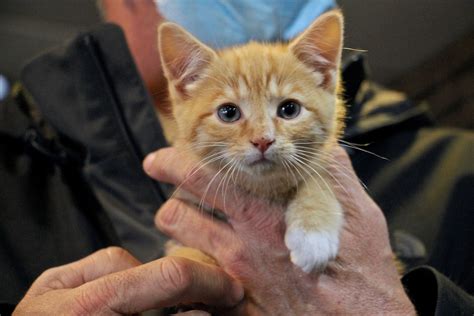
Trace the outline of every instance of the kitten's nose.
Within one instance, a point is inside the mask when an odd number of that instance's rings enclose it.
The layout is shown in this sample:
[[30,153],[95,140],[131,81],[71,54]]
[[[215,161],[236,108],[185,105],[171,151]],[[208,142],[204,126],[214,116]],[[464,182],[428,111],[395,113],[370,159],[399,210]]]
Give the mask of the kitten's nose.
[[275,139],[261,138],[253,140],[250,141],[255,147],[259,149],[262,154],[275,142]]

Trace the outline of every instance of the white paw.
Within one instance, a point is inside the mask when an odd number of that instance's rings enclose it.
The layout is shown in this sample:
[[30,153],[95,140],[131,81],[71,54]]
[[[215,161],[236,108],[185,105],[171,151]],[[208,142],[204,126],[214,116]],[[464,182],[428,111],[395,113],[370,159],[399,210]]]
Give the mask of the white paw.
[[337,230],[333,232],[323,231],[306,231],[300,227],[290,226],[285,235],[285,243],[290,251],[291,261],[296,265],[300,267],[304,272],[308,273],[314,270],[321,270],[325,268],[328,262],[336,257],[339,245],[339,238]]

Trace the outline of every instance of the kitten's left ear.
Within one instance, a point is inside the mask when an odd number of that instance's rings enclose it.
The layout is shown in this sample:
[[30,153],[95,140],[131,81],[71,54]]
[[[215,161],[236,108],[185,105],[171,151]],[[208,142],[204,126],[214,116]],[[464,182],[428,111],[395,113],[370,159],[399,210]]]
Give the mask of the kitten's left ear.
[[299,60],[316,72],[320,72],[323,76],[322,87],[331,90],[335,89],[337,74],[337,70],[339,66],[341,57],[343,38],[343,16],[339,10],[333,10],[322,15],[307,28],[304,32],[291,42],[289,47]]
[[191,84],[199,79],[208,65],[216,56],[215,52],[197,39],[192,35],[176,24],[169,22],[165,22],[159,28],[159,36],[158,40],[160,57],[164,73],[168,80],[174,87],[179,95],[183,98],[187,97],[188,93],[187,87]]

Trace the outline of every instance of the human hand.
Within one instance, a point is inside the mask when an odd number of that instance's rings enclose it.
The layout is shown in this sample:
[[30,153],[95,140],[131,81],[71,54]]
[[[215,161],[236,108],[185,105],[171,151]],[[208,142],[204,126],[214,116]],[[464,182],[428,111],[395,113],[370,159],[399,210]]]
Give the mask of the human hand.
[[228,224],[212,219],[192,206],[177,199],[170,199],[160,210],[156,217],[156,224],[163,231],[186,246],[199,249],[213,257],[228,274],[241,281],[246,290],[246,298],[231,314],[259,315],[264,314],[280,315],[353,314],[415,314],[414,308],[405,293],[394,263],[384,216],[380,209],[366,193],[359,183],[346,152],[337,146],[333,153],[333,162],[329,169],[334,178],[333,189],[345,212],[345,223],[341,236],[338,258],[321,274],[306,274],[291,263],[283,238],[285,227],[282,209],[263,200],[247,196],[234,187],[228,189],[224,199],[219,188],[219,175],[211,182],[212,176],[202,171],[195,171],[194,162],[171,148],[163,149],[147,157],[144,163],[145,171],[157,180],[181,185],[186,190],[197,196],[203,196],[208,205],[214,205],[228,216]]
[[[117,247],[111,247],[99,251],[78,261],[48,270],[38,277],[15,310],[13,315],[87,315],[92,314],[109,315],[132,314],[167,306],[172,306],[182,302],[196,302],[212,305],[216,304],[227,306],[235,305],[242,299],[243,291],[239,285],[223,272],[221,268],[196,261],[195,258],[171,257],[163,258],[143,265],[126,251]],[[190,312],[195,315],[202,315],[202,312]]]

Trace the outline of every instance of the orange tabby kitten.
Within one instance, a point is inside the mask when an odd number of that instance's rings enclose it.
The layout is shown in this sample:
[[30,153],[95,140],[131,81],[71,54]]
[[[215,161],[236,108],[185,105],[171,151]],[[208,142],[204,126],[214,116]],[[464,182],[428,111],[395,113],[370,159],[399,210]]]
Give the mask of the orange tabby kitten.
[[170,99],[172,104],[172,116],[159,115],[166,137],[170,143],[195,155],[198,159],[209,162],[208,166],[216,171],[237,172],[237,184],[251,194],[287,204],[285,216],[287,226],[285,242],[290,251],[292,262],[307,272],[322,268],[338,254],[339,234],[343,221],[343,214],[339,204],[327,183],[328,174],[324,166],[330,147],[335,144],[342,128],[343,104],[338,98],[338,72],[342,47],[343,19],[340,11],[332,11],[321,16],[298,37],[289,43],[264,44],[253,42],[242,46],[216,51],[208,47],[174,23],[164,23],[159,30],[159,48],[163,69],[169,84]]

